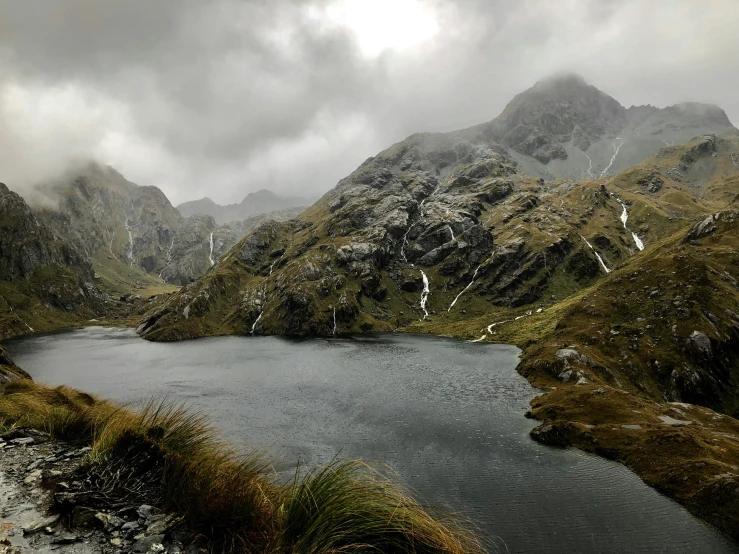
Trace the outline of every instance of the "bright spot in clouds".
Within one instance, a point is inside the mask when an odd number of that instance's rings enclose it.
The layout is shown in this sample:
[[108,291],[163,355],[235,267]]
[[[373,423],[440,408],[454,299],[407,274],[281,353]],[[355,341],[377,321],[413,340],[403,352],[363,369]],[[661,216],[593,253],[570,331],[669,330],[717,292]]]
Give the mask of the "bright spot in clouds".
[[328,19],[334,23],[345,26],[352,31],[363,54],[368,57],[374,57],[386,50],[402,51],[426,41],[435,35],[439,27],[434,13],[419,0],[340,0],[327,8],[325,13]]

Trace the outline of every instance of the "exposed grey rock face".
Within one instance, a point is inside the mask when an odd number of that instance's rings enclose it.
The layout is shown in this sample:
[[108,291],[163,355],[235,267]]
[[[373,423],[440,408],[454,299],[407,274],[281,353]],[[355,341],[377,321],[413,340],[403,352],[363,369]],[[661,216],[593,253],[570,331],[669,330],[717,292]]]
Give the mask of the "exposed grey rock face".
[[[27,282],[25,289],[49,306],[72,312],[82,307],[95,307],[103,297],[93,283],[94,274],[91,265],[80,251],[61,237],[43,221],[39,219],[21,197],[0,183],[0,279],[9,281],[22,280]],[[13,305],[0,295],[0,304],[7,308],[12,316]],[[31,327],[19,320],[23,327],[32,331]],[[0,334],[4,334],[5,329],[0,329]]]
[[717,229],[715,223],[717,216],[715,215],[709,215],[703,220],[693,226],[686,236],[686,240],[696,240],[712,233]]
[[711,358],[712,356],[711,340],[705,333],[698,331],[693,331],[690,336],[689,341],[690,339],[691,344],[695,349],[698,352],[702,355],[707,358]]
[[9,190],[5,184],[0,183],[0,278],[7,280],[30,278],[38,267],[45,266],[71,267],[77,270],[85,277],[92,279],[92,271],[90,265],[78,251],[58,237],[48,226],[41,223],[23,199],[17,194]]
[[489,123],[467,130],[471,133],[480,133],[506,146],[509,154],[527,174],[548,179],[564,178],[591,179],[613,174],[638,164],[664,147],[684,143],[700,134],[724,134],[736,132],[725,112],[717,106],[695,103],[686,103],[659,109],[652,106],[636,106],[626,109],[618,101],[588,84],[580,76],[564,74],[545,79],[515,97],[498,117]]
[[0,344],[0,365],[11,366],[16,366],[8,351]]
[[[571,253],[585,248],[576,231],[579,219],[555,212],[542,199],[568,193],[572,188],[562,185],[551,186],[520,174],[515,164],[493,141],[465,132],[414,135],[366,161],[312,207],[311,220],[303,217],[287,223],[264,222],[222,258],[221,266],[229,268],[232,278],[206,276],[171,299],[168,305],[147,317],[138,331],[147,338],[180,338],[207,333],[210,324],[231,326],[240,333],[332,334],[335,329],[355,327],[367,331],[387,320],[393,325],[435,315],[426,311],[447,312],[461,290],[469,291],[468,298],[483,298],[495,305],[514,307],[538,300],[546,289],[552,273]],[[610,199],[607,190],[592,197],[599,206]],[[533,228],[547,237],[528,244]],[[228,313],[214,314],[214,305],[228,306]],[[360,321],[369,308],[374,321]],[[390,298],[396,304],[394,309],[385,304]],[[609,248],[618,253],[618,248],[608,240]],[[174,331],[180,320],[187,325]],[[582,256],[593,258],[588,250]],[[614,210],[622,209],[613,201]]]
[[528,90],[516,96],[499,116],[489,124],[488,130],[496,137],[500,137],[503,143],[519,153],[532,156],[544,164],[555,158],[567,159],[567,153],[559,143],[570,139],[575,146],[584,151],[607,133],[616,133],[625,126],[628,120],[627,110],[614,99],[585,82],[581,77],[574,75],[562,75],[542,80]]

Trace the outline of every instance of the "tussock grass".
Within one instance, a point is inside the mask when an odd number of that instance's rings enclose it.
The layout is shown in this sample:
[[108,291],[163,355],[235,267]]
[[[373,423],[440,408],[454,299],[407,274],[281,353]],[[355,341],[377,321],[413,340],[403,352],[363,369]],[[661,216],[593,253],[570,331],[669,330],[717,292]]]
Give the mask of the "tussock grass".
[[66,387],[47,387],[25,379],[7,384],[0,391],[0,430],[16,427],[30,427],[48,432],[53,438],[92,446],[87,459],[92,483],[105,490],[105,495],[131,501],[148,498],[165,510],[181,513],[196,532],[208,538],[213,552],[251,552],[303,554],[360,552],[454,554],[483,552],[482,545],[453,518],[432,513],[401,488],[388,475],[363,462],[337,460],[324,467],[297,473],[290,483],[278,486],[268,463],[260,456],[242,456],[220,441],[215,430],[202,415],[188,411],[183,405],[166,400],[153,400],[135,411]]
[[417,553],[474,552],[482,551],[480,544],[460,530],[458,523],[448,518],[435,518],[386,476],[363,462],[337,460],[324,467],[309,472],[302,478],[296,478],[291,486],[283,492],[283,501],[278,511],[279,526],[279,551],[299,553],[348,552]]

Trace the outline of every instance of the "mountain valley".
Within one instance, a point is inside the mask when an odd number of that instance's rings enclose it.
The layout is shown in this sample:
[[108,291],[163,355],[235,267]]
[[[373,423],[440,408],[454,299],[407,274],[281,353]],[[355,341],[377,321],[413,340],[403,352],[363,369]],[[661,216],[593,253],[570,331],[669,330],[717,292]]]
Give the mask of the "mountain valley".
[[739,539],[739,244],[739,132],[719,107],[689,102],[660,109],[648,106],[626,108],[576,75],[560,75],[544,80],[514,98],[497,119],[456,132],[415,134],[370,158],[309,207],[254,201],[269,213],[248,213],[246,203],[220,208],[207,198],[174,208],[159,188],[135,186],[114,170],[94,163],[48,187],[59,206],[30,209],[21,197],[0,185],[1,272],[0,338],[100,320],[133,324],[143,340],[169,342],[224,335],[347,336],[382,332],[427,333],[478,342],[512,343],[523,349],[518,371],[546,393],[534,399],[529,415],[540,422],[531,437],[550,446],[573,446],[625,464],[650,484],[734,538]]

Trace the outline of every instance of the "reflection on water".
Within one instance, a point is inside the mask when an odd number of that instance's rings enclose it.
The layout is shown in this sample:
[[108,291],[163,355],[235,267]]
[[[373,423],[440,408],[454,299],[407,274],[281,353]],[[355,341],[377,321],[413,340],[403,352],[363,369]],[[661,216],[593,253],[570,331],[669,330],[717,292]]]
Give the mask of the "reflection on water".
[[123,402],[138,401],[159,393],[186,400],[193,408],[208,413],[230,440],[269,454],[278,472],[292,473],[298,460],[311,464],[325,463],[337,456],[357,457],[389,463],[412,489],[427,502],[469,516],[502,551],[519,552],[739,552],[738,546],[644,484],[623,466],[575,451],[541,446],[527,438],[533,423],[522,417],[536,391],[515,372],[519,350],[512,346],[473,344],[432,337],[386,335],[334,340],[291,340],[273,337],[226,337],[171,344],[146,343],[131,331],[90,328],[67,333],[36,337],[6,344],[20,365],[38,381],[75,386]]

